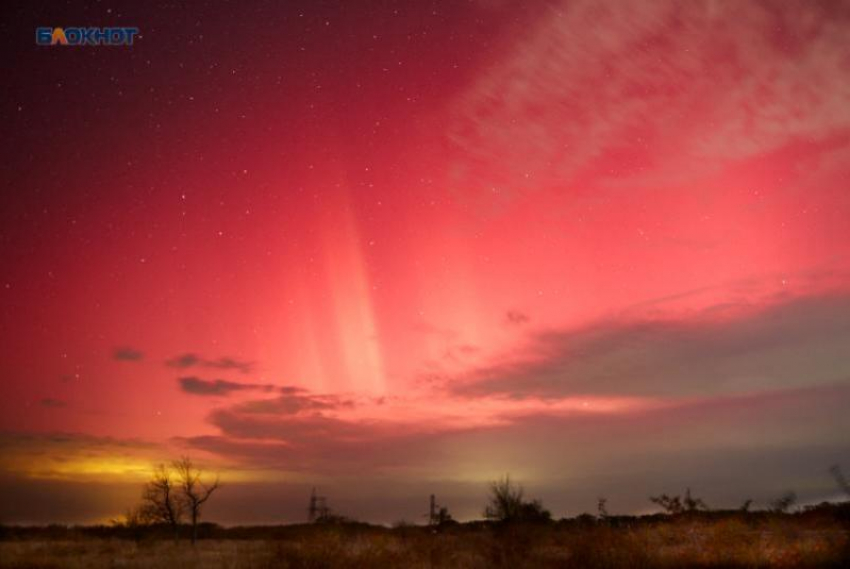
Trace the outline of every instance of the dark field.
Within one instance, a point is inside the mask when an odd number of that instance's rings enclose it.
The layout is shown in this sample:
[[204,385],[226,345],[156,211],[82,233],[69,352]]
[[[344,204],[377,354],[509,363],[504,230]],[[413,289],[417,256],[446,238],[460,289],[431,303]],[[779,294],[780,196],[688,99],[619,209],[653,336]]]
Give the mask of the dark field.
[[5,528],[0,546],[0,568],[116,567],[137,568],[163,567],[194,568],[346,568],[412,567],[483,568],[493,567],[640,568],[720,567],[733,568],[790,567],[850,567],[847,522],[830,518],[790,516],[733,516],[717,519],[687,517],[607,524],[590,521],[568,520],[546,524],[506,525],[478,523],[452,525],[438,529],[409,526],[390,529],[362,524],[312,525],[223,529],[212,525],[205,526],[196,547],[184,538],[177,542],[152,528],[134,531],[128,528]]

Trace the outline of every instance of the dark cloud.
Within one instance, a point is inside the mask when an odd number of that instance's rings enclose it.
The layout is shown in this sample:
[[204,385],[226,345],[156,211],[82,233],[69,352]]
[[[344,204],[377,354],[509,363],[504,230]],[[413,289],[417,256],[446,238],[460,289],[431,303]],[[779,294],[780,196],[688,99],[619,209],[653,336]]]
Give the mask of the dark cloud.
[[520,399],[530,397],[553,398],[588,395],[681,396],[704,396],[827,383],[850,375],[850,357],[846,348],[850,343],[850,296],[823,296],[785,300],[735,316],[720,309],[707,311],[687,320],[608,321],[577,330],[551,331],[534,335],[524,349],[499,362],[481,368],[462,378],[444,378],[447,388],[456,395],[471,396],[493,395]]
[[415,427],[387,421],[373,421],[338,418],[320,414],[290,414],[287,409],[279,415],[244,412],[237,407],[215,410],[210,416],[210,422],[221,431],[221,435],[190,438],[185,440],[190,446],[225,456],[235,456],[251,464],[264,467],[329,474],[360,472],[368,475],[377,474],[389,469],[421,468],[423,459],[432,459],[443,454],[440,445],[448,432],[431,432]]
[[233,369],[245,374],[251,373],[253,370],[254,364],[251,362],[237,360],[229,357],[222,357],[215,360],[206,360],[203,362],[203,366],[220,369]]
[[[477,479],[482,497],[488,478],[504,472],[515,473],[560,516],[593,510],[595,496],[606,495],[617,512],[636,512],[650,507],[647,496],[664,492],[681,492],[688,485],[715,507],[735,507],[749,497],[764,505],[788,489],[796,489],[805,500],[821,500],[836,490],[828,472],[829,465],[846,460],[850,446],[844,435],[850,427],[850,416],[844,411],[850,403],[850,381],[825,386],[779,390],[752,395],[726,396],[617,413],[555,412],[539,411],[510,416],[492,426],[437,430],[426,425],[401,425],[393,422],[335,418],[316,414],[283,415],[243,413],[237,406],[212,412],[210,420],[222,434],[184,439],[188,446],[228,457],[252,466],[343,477],[358,476],[378,479],[403,472],[415,472],[418,479],[443,480],[459,489],[463,480]],[[534,472],[564,472],[564,477],[536,478]],[[472,510],[464,515],[475,517],[481,512]]]
[[[556,471],[582,473],[571,480],[572,501],[580,503],[580,492],[606,495],[632,512],[649,505],[642,496],[693,487],[716,507],[733,507],[749,496],[763,505],[788,489],[805,490],[809,499],[826,498],[835,488],[827,473],[830,465],[850,457],[850,444],[844,434],[850,426],[850,419],[844,411],[850,402],[850,380],[828,386],[780,390],[752,395],[719,397],[656,409],[610,414],[530,414],[512,419],[511,425],[475,438],[475,444],[486,450],[497,440],[505,470]],[[475,451],[472,444],[455,443],[473,448],[470,458],[486,468],[490,460],[485,451]]]
[[[668,407],[613,414],[536,412],[509,417],[505,422],[485,428],[439,431],[420,425],[403,427],[393,423],[334,418],[308,413],[285,415],[242,413],[236,404],[209,417],[222,434],[177,440],[192,449],[209,451],[245,468],[263,468],[331,477],[322,490],[339,512],[376,522],[417,516],[428,493],[436,492],[460,519],[480,517],[488,478],[509,471],[559,517],[594,510],[596,496],[606,496],[613,513],[638,512],[652,507],[646,497],[663,492],[681,493],[688,486],[712,507],[735,507],[750,497],[761,507],[790,488],[797,491],[803,501],[818,501],[838,493],[827,469],[833,463],[847,463],[850,447],[845,435],[850,425],[850,381],[834,385],[692,401]],[[112,486],[100,480],[89,484],[72,480],[32,477],[24,474],[45,458],[102,457],[166,456],[161,448],[142,442],[68,433],[42,434],[0,434],[0,493],[10,499],[0,501],[0,519],[18,522],[91,522],[118,514],[138,501],[138,482]],[[222,523],[300,521],[303,514],[294,508],[269,509],[267,503],[278,499],[296,501],[309,495],[311,483],[298,487],[232,482],[218,500],[210,504],[209,518]],[[534,472],[563,472],[554,478],[535,476]]]
[[191,353],[187,353],[165,361],[167,366],[179,368],[187,368],[197,365],[202,361],[199,357]]
[[[226,434],[237,438],[272,439],[292,444],[298,438],[320,435],[335,438],[339,436],[348,440],[361,439],[367,440],[371,435],[380,436],[386,425],[382,423],[362,423],[330,416],[327,412],[354,409],[355,402],[341,395],[313,394],[299,387],[285,386],[274,389],[278,396],[268,399],[257,399],[235,403],[225,408],[215,410],[208,419]],[[216,385],[205,385],[204,389],[215,389]],[[233,387],[229,383],[224,389]]]
[[140,351],[128,346],[116,347],[113,352],[113,358],[122,361],[138,361],[143,359],[144,354]]
[[458,363],[463,363],[469,360],[469,358],[476,356],[482,350],[478,347],[471,344],[461,344],[459,345],[451,345],[446,348],[443,355],[443,359]]
[[274,387],[266,384],[246,384],[219,379],[211,380],[206,380],[193,376],[177,378],[181,388],[184,392],[196,395],[209,396],[225,396],[237,391],[254,390],[259,390],[270,391]]
[[39,401],[39,403],[41,406],[49,408],[60,408],[66,406],[66,402],[58,399],[52,398],[44,398]]
[[508,324],[515,325],[521,325],[527,323],[530,319],[528,315],[519,311],[513,310],[509,310],[506,314],[506,320]]
[[110,437],[102,437],[82,433],[70,432],[37,433],[25,432],[0,432],[0,457],[0,461],[20,452],[43,453],[61,455],[67,452],[84,450],[102,452],[107,455],[113,455],[122,454],[131,450],[159,448],[151,443],[137,439],[121,439]]
[[245,374],[251,373],[254,368],[253,362],[244,361],[225,356],[213,360],[205,359],[193,353],[187,353],[175,357],[166,361],[167,366],[183,369],[198,366],[223,370],[235,370]]
[[237,403],[212,411],[207,419],[222,433],[218,436],[206,436],[183,439],[189,446],[231,457],[237,457],[254,465],[291,470],[338,473],[340,469],[377,471],[385,467],[403,468],[406,464],[424,453],[434,456],[440,453],[438,445],[443,433],[432,431],[433,426],[412,423],[404,424],[395,421],[346,418],[338,413],[355,408],[355,402],[342,396],[309,393],[301,389],[283,388],[277,397]]
[[241,413],[259,413],[281,415],[291,415],[306,411],[322,411],[353,407],[353,402],[336,396],[324,395],[307,395],[299,393],[295,394],[286,391],[281,395],[273,399],[251,401],[239,404],[235,409]]

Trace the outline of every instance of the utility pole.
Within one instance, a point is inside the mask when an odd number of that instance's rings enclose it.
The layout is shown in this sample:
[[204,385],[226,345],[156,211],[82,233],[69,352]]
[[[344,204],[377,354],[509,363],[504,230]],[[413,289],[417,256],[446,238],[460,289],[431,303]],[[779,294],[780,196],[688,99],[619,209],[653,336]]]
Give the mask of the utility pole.
[[440,505],[436,502],[436,498],[434,494],[430,494],[430,498],[428,518],[428,527],[436,527],[453,521],[452,517],[446,507]]
[[318,498],[316,494],[316,490],[313,486],[312,490],[309,503],[309,522],[312,523],[316,521],[318,510],[317,508],[318,504]]
[[309,522],[312,523],[325,518],[329,517],[330,510],[328,506],[326,497],[321,496],[317,496],[315,486],[312,490],[309,503]]

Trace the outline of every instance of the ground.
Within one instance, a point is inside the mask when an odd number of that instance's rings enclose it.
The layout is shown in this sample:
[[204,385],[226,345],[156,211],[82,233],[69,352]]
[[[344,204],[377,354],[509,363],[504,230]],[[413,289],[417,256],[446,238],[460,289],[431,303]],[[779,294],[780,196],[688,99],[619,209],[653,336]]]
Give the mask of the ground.
[[280,568],[372,568],[393,567],[416,568],[488,568],[492,567],[641,568],[720,567],[729,568],[806,567],[850,567],[848,530],[841,524],[811,526],[792,519],[764,519],[755,523],[743,517],[718,520],[671,520],[614,527],[605,524],[481,525],[454,526],[437,530],[419,527],[380,528],[372,526],[303,526],[294,528],[223,530],[233,537],[201,539],[194,548],[186,539],[176,543],[165,537],[144,532],[131,537],[126,534],[97,537],[90,532],[62,531],[51,536],[6,531],[0,541],[0,568],[147,568],[158,567],[227,569]]

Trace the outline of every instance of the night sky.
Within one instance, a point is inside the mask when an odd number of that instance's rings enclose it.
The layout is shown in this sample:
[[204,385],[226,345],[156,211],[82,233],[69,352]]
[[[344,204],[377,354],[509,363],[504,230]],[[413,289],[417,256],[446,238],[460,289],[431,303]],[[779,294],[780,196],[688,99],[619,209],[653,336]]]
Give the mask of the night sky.
[[[760,506],[793,489],[805,504],[839,495],[828,469],[850,461],[850,2],[600,2],[588,0],[358,1],[104,2],[7,2],[2,9],[3,84],[0,195],[0,522],[98,522],[117,516],[137,501],[150,465],[187,454],[222,478],[223,486],[204,515],[225,524],[304,521],[311,486],[317,486],[335,511],[370,522],[422,521],[431,492],[460,520],[481,517],[488,481],[508,472],[559,517],[594,510],[601,495],[615,514],[652,511],[647,496],[691,490],[713,507],[736,507],[750,497]],[[134,46],[36,46],[36,27],[138,26]]]

